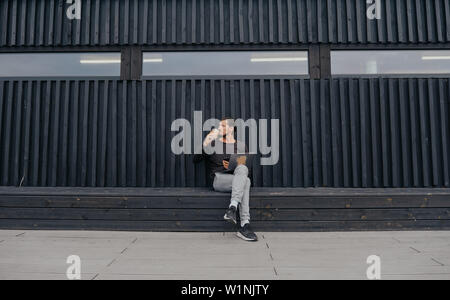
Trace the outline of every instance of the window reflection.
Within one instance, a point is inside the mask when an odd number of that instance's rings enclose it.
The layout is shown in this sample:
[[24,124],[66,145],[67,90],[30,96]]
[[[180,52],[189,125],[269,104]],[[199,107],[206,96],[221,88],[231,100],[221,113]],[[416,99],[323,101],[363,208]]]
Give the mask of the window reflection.
[[120,71],[121,57],[120,53],[22,53],[18,54],[0,54],[0,77],[73,77],[120,76]]
[[144,61],[143,72],[144,76],[204,76],[227,75],[308,75],[308,51],[263,51],[259,52],[245,51],[231,51],[225,52],[160,52],[144,53]]
[[331,55],[332,69],[332,74],[339,75],[355,75],[398,74],[450,74],[450,50],[396,50],[364,51],[332,51]]

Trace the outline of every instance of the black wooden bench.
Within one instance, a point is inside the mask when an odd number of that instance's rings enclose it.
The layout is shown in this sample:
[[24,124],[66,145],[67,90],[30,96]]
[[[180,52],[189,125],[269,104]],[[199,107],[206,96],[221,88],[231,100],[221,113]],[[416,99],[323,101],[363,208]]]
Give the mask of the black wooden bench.
[[[229,202],[229,195],[223,194],[200,188],[63,188],[28,188],[0,187],[0,229],[96,230],[165,231],[232,231],[236,229],[222,220],[225,209]],[[323,188],[254,188],[251,193],[252,223],[256,231],[330,231],[375,230],[450,230],[450,189],[345,189]]]

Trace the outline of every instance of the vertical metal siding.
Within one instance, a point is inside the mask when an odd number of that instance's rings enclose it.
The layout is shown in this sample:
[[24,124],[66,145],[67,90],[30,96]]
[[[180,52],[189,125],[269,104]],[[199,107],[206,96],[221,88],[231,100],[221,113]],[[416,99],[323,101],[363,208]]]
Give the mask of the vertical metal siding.
[[0,184],[14,186],[138,186],[161,187],[205,186],[204,165],[193,165],[190,156],[176,156],[171,153],[171,139],[176,134],[170,131],[171,122],[178,118],[192,119],[194,110],[203,110],[204,118],[230,116],[237,118],[280,118],[280,162],[275,166],[254,166],[253,181],[255,186],[305,187],[318,186],[341,187],[450,187],[450,83],[448,79],[367,79],[302,80],[295,79],[103,81],[0,81]]
[[382,0],[382,20],[369,20],[366,16],[367,0],[187,0],[83,0],[82,19],[70,21],[66,16],[67,5],[65,0],[1,0],[0,5],[0,47],[15,46],[74,46],[85,45],[90,46],[113,45],[165,45],[172,44],[187,45],[210,44],[287,44],[310,43],[441,43],[450,42],[450,5],[448,0]]

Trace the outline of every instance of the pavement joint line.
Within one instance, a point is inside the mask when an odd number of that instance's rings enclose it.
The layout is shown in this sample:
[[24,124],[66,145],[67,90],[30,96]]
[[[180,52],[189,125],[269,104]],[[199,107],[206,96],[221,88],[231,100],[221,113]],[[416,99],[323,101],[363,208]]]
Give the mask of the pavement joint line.
[[25,235],[26,232],[23,232],[19,234],[14,237],[20,237],[24,235]]
[[409,248],[418,253],[422,253],[422,252],[418,250],[413,247],[411,247]]
[[116,258],[115,258],[106,266],[109,267],[116,261]]
[[[274,269],[275,276],[278,276],[278,273],[276,269],[275,262],[275,261],[271,252],[270,247],[267,240],[266,241],[266,246],[268,250],[269,256],[273,266],[273,271]],[[265,241],[265,238],[263,234],[262,236]]]
[[441,266],[445,266],[446,265],[433,258],[430,259],[435,262]]
[[[110,262],[107,266],[102,269],[102,271],[109,267],[115,262],[118,260],[118,259],[128,248],[129,247],[135,243],[138,239],[139,238],[135,238],[121,253]],[[95,280],[102,272],[101,271],[91,280]]]

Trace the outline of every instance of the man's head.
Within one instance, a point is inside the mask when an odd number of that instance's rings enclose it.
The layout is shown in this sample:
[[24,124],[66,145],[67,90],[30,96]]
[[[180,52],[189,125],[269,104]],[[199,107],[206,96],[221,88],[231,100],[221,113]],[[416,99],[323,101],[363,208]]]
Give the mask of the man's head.
[[234,120],[226,118],[221,121],[218,130],[219,128],[219,134],[222,136],[229,136],[234,134]]

